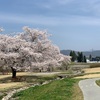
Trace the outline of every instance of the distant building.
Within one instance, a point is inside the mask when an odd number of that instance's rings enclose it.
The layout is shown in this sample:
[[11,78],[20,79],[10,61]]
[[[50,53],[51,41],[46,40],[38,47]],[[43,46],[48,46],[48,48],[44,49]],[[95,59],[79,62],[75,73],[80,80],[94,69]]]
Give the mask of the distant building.
[[90,59],[92,60],[86,59],[87,64],[88,63],[100,63],[100,60],[95,57],[95,58]]
[[88,59],[86,59],[86,62],[89,63],[91,61]]

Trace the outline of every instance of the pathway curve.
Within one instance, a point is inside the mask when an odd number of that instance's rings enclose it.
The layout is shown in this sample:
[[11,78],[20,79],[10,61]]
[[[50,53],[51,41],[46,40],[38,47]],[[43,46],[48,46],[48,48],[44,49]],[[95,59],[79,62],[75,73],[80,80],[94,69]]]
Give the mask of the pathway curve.
[[92,78],[94,79],[89,79],[81,80],[79,83],[79,87],[80,87],[82,91],[84,96],[84,100],[100,100],[100,87],[96,85],[95,81],[100,79],[100,78]]

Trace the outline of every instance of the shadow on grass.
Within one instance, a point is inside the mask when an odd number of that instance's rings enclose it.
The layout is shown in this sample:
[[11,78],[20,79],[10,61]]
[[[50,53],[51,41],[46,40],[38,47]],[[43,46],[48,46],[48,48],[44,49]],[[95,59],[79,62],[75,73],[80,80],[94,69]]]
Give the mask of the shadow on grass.
[[22,82],[33,83],[37,83],[38,82],[42,84],[44,81],[53,80],[56,78],[56,74],[55,76],[34,76],[36,75],[29,76],[25,75],[27,76],[23,75],[25,76],[17,76],[17,78],[14,78],[14,79],[10,77],[5,78],[1,79],[0,78],[0,83],[5,83],[18,82]]

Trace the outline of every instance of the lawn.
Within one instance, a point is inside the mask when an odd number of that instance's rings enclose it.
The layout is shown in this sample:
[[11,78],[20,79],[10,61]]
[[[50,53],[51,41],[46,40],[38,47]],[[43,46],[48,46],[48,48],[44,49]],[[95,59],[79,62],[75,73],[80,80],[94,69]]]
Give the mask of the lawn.
[[79,88],[78,83],[80,79],[71,79],[67,78],[69,79],[58,80],[51,82],[48,84],[40,86],[32,87],[28,89],[15,94],[13,97],[15,98],[18,97],[18,100],[83,100],[82,93],[80,89]]

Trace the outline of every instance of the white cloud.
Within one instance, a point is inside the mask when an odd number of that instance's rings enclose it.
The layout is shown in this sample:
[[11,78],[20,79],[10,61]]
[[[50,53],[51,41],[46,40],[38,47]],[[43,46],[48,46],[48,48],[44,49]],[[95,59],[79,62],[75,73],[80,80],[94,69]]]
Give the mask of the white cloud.
[[35,15],[31,16],[18,15],[10,14],[1,14],[0,17],[0,22],[4,22],[13,23],[26,24],[34,24],[47,25],[54,25],[54,26],[58,24],[57,19],[56,21],[57,18],[50,17],[40,16]]
[[62,16],[58,17],[60,16],[57,16],[53,17],[55,16],[50,17],[49,15],[49,17],[45,16],[31,15],[32,16],[25,15],[21,15],[9,14],[5,13],[7,14],[2,13],[1,15],[0,13],[0,22],[12,23],[25,24],[25,25],[30,24],[34,24],[32,25],[36,24],[37,26],[37,24],[41,25],[50,26],[59,26],[74,25],[80,25],[78,26],[83,25],[87,25],[87,26],[91,25],[95,25],[100,26],[100,18],[98,17],[85,16],[83,15],[84,16],[76,15]]

